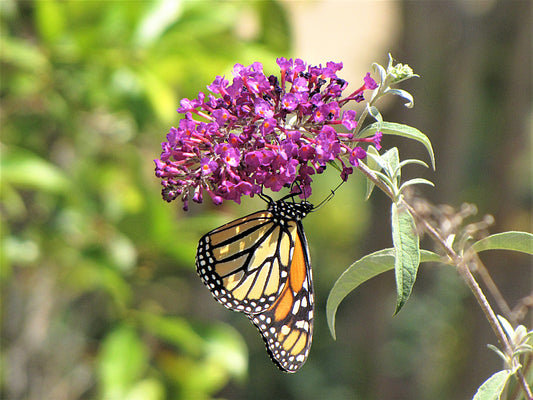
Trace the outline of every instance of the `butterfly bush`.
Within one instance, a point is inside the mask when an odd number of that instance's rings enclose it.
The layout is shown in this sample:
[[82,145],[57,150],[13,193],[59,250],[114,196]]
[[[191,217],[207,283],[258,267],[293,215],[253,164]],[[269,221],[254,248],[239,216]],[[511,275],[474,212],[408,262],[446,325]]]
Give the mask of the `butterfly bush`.
[[340,163],[341,177],[346,180],[360,160],[366,157],[366,151],[359,146],[359,142],[372,142],[379,148],[381,132],[370,138],[354,138],[353,133],[340,133],[333,127],[342,125],[350,132],[357,127],[356,112],[352,110],[341,111],[341,107],[351,101],[360,102],[364,100],[364,90],[374,90],[378,86],[368,72],[364,78],[364,84],[348,96],[342,97],[348,83],[336,74],[342,69],[342,63],[328,62],[325,67],[307,65],[303,60],[279,58],[280,76],[265,76],[262,63],[256,62],[247,67],[237,63],[233,69],[233,79],[231,83],[223,76],[219,76],[208,86],[209,94],[199,93],[196,99],[181,99],[178,112],[186,116],[179,121],[178,127],[172,127],[163,143],[160,158],[155,160],[156,176],[162,179],[162,197],[169,202],[181,196],[186,211],[191,194],[193,201],[201,203],[206,191],[215,204],[221,204],[225,200],[240,202],[241,196],[259,194],[264,187],[276,192],[285,187],[293,187],[303,199],[311,195],[312,174],[324,172],[328,163],[336,160]]

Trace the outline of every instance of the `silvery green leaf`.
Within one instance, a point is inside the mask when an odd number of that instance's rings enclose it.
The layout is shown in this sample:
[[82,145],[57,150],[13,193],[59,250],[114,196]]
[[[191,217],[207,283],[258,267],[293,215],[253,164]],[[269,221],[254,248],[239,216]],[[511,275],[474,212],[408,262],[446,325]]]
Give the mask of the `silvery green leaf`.
[[[367,160],[371,158],[374,162],[374,166],[379,166],[379,170],[387,170],[387,164],[386,160],[383,159],[382,155],[377,152],[377,149],[376,152],[371,152],[367,151]],[[367,167],[368,165],[372,170],[377,171],[378,171],[378,169],[374,168],[371,167],[371,164],[367,163]]]
[[435,158],[431,143],[428,137],[416,128],[402,124],[384,121],[383,123],[379,124],[376,122],[365,127],[359,134],[360,137],[369,137],[373,135],[378,131],[382,132],[384,134],[395,135],[415,140],[423,144],[428,152],[431,160],[431,164],[434,170],[435,168]]
[[509,340],[512,342],[515,335],[513,334],[515,333],[514,329],[510,323],[503,317],[503,316],[499,315],[497,317]]
[[434,184],[430,181],[423,178],[415,178],[413,179],[405,182],[400,186],[399,191],[401,192],[407,187],[413,185],[420,184],[424,184],[435,187],[434,186]]
[[372,65],[375,70],[377,70],[380,76],[380,82],[382,83],[385,81],[386,77],[386,71],[384,67],[377,63],[373,63]]
[[513,231],[506,232],[495,234],[482,239],[472,245],[472,247],[475,251],[480,252],[486,250],[511,250],[533,255],[533,234],[527,232]]
[[[371,145],[367,149],[367,161],[366,165],[372,170],[377,170],[378,166],[379,166],[378,162],[375,157],[381,158],[379,152],[375,147]],[[365,199],[369,199],[375,185],[370,179],[366,179],[366,190]]]
[[[354,263],[342,273],[335,283],[328,296],[326,308],[326,315],[329,328],[334,339],[336,337],[335,328],[335,321],[337,309],[344,298],[359,286],[374,277],[382,273],[393,269],[395,261],[395,250],[392,248],[388,248],[370,254],[363,257]],[[420,262],[440,262],[441,258],[439,255],[427,250],[420,250]]]
[[371,105],[367,104],[367,108],[368,112],[378,123],[382,123],[383,122],[383,118],[381,114],[378,109],[374,106],[369,106]]
[[393,203],[391,211],[391,220],[393,241],[395,252],[395,271],[397,290],[397,301],[395,315],[399,312],[408,299],[411,293],[415,282],[420,260],[419,238],[415,224],[414,219],[408,210],[401,204]]
[[473,400],[499,400],[506,386],[507,382],[509,378],[512,374],[510,370],[503,370],[494,374],[489,378],[481,385],[476,393],[473,398]]
[[506,363],[508,362],[508,357],[497,347],[491,344],[487,344],[487,347],[492,350]]
[[[384,93],[395,95],[403,98],[408,101],[403,105],[408,108],[413,108],[414,106],[414,99],[412,95],[408,92],[406,90],[400,89],[394,89],[388,88]],[[396,83],[400,82],[399,80],[398,82],[394,82]]]

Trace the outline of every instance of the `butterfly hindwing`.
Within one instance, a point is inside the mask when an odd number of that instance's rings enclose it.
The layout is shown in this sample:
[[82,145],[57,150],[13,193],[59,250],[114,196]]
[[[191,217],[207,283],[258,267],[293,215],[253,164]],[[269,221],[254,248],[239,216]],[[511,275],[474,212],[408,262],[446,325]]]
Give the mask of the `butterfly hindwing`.
[[287,284],[277,300],[270,309],[262,313],[248,316],[260,332],[264,340],[269,354],[271,358],[279,368],[287,372],[296,372],[305,362],[308,356],[312,340],[313,329],[314,297],[313,293],[312,272],[310,267],[308,250],[304,232],[298,221],[298,230]]

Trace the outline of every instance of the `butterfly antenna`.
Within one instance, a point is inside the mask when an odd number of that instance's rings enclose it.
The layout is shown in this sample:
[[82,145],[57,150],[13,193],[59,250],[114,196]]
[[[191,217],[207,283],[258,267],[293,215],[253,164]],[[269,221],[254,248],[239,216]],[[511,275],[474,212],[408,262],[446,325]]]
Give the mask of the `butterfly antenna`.
[[269,204],[274,202],[272,198],[267,195],[263,193],[263,189],[261,186],[261,191],[258,195],[262,200]]
[[331,193],[322,200],[318,205],[313,208],[313,211],[315,211],[322,207],[324,205],[330,200],[334,197],[335,193],[342,185],[345,181],[343,179],[332,191],[331,189]]

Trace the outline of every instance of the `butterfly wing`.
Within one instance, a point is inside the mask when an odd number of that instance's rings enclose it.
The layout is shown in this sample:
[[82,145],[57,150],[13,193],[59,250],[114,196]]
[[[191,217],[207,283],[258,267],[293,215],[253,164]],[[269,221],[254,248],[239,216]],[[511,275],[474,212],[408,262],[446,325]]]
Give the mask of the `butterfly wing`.
[[197,251],[196,262],[197,271],[205,285],[209,288],[215,298],[227,308],[249,314],[263,312],[271,308],[282,292],[287,283],[291,250],[295,245],[290,231],[284,226],[276,222],[271,211],[260,211],[224,225],[206,234],[200,239]]
[[312,273],[310,266],[310,258],[306,238],[300,221],[291,221],[288,225],[294,236],[294,249],[289,270],[288,280],[281,293],[273,305],[267,310],[261,313],[248,315],[251,320],[261,333],[266,345],[270,357],[279,368],[287,372],[296,372],[305,362],[308,356],[312,340],[313,328],[314,298],[313,292]]

